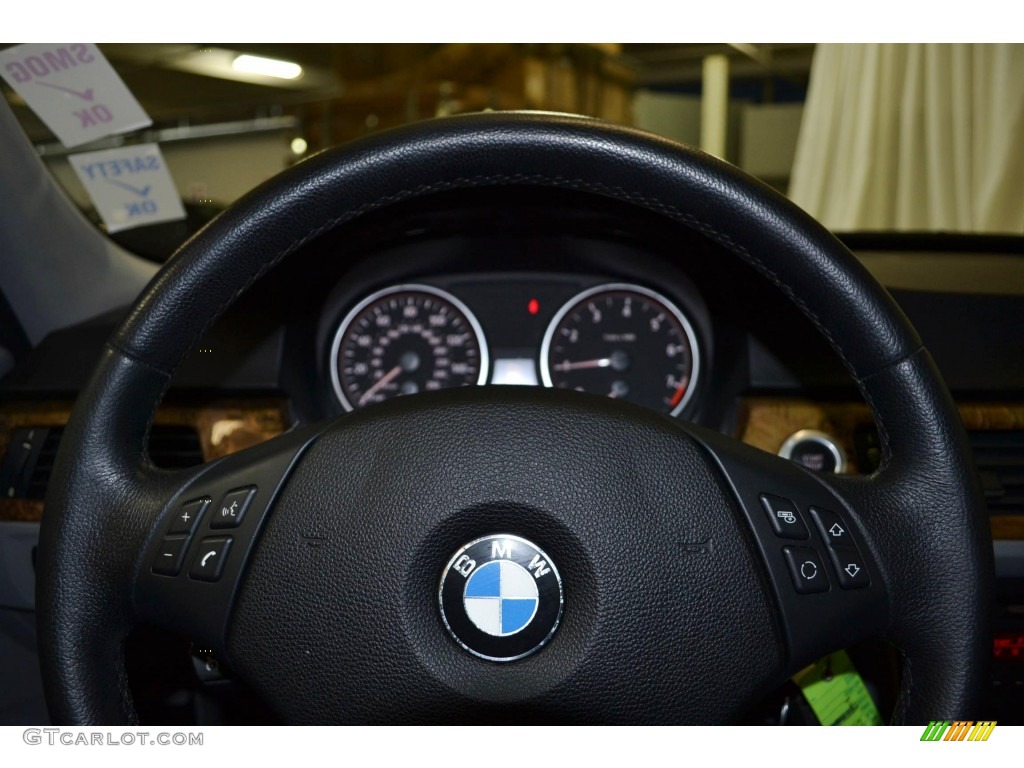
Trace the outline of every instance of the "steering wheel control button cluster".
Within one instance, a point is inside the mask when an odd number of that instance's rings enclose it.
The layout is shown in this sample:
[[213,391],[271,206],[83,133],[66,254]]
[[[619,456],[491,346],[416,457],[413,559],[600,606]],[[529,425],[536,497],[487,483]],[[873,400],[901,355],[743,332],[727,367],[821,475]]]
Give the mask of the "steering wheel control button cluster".
[[782,549],[788,566],[795,590],[801,594],[821,593],[829,590],[829,580],[820,557],[816,550],[806,547],[787,546]]
[[168,576],[175,576],[180,572],[186,551],[188,537],[183,535],[165,537],[160,545],[153,562],[152,569],[153,573]]
[[210,502],[209,498],[203,498],[184,503],[172,519],[167,531],[168,535],[182,534],[189,535],[195,530],[199,521]]
[[550,640],[558,626],[564,604],[561,578],[549,556],[533,543],[518,536],[498,534],[478,539],[461,548],[449,561],[442,573],[439,594],[441,616],[445,626],[459,645],[473,655],[492,661],[514,661],[534,653]]
[[197,529],[199,522],[210,503],[210,499],[204,497],[187,502],[181,505],[168,524],[167,535],[160,544],[152,566],[152,573],[167,576],[177,576],[181,570],[193,532]]
[[792,501],[781,497],[769,494],[761,494],[760,498],[762,505],[766,512],[776,535],[782,538],[798,540],[806,540],[809,536],[808,531],[796,506]]
[[216,509],[210,522],[210,529],[222,529],[238,527],[242,522],[256,492],[256,487],[249,487],[231,490],[225,495]]
[[844,589],[856,589],[869,587],[870,581],[864,561],[856,547],[837,547],[829,549],[829,554],[836,572],[840,586]]
[[196,548],[189,571],[189,577],[194,580],[214,582],[220,579],[232,544],[232,538],[227,536],[204,538]]

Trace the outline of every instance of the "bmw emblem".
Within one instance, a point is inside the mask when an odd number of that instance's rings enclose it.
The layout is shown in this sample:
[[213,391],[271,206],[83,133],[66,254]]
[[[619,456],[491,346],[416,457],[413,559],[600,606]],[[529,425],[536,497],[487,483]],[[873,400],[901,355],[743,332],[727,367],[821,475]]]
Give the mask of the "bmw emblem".
[[442,620],[454,639],[467,651],[479,657],[493,661],[515,661],[536,652],[552,637],[560,621],[563,605],[562,583],[558,571],[548,555],[531,542],[518,536],[499,534],[480,538],[461,548],[449,561],[442,574],[439,591],[439,599]]

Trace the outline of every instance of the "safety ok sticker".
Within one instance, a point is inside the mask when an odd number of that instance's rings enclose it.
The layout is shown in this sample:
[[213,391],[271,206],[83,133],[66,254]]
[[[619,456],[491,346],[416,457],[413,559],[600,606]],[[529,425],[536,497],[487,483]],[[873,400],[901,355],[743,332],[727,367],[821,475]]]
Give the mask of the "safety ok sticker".
[[111,233],[143,225],[186,218],[185,213],[173,180],[165,164],[157,144],[139,144],[115,149],[71,155],[68,159],[92,200],[107,229]]

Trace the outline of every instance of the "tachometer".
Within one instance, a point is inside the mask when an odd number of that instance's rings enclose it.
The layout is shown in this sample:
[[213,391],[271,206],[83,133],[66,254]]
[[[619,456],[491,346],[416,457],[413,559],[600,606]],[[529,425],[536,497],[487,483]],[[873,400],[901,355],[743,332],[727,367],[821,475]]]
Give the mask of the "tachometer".
[[480,325],[467,307],[451,294],[431,286],[419,285],[399,285],[379,291],[365,298],[352,309],[339,326],[332,347],[332,378],[336,394],[345,409],[350,410],[401,395],[486,382],[489,364],[487,349]]
[[695,333],[686,316],[667,298],[650,289],[628,284],[606,284],[585,291],[575,296],[556,313],[545,333],[540,360],[542,379],[547,386],[584,391],[623,399],[674,415],[683,411],[693,395],[699,372],[699,354]]

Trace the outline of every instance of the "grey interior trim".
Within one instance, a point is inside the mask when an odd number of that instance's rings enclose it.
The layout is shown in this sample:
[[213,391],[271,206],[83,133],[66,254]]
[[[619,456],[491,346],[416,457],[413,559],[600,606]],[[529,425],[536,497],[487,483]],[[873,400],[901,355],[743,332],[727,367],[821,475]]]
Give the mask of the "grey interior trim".
[[38,543],[39,531],[39,523],[0,521],[0,608],[24,610],[33,610],[35,603],[35,573],[33,553]]
[[66,196],[51,175],[41,167],[42,163],[5,100],[0,100],[0,177],[8,181],[0,189],[0,241],[5,245],[0,251],[0,285],[32,344],[36,345],[51,331],[74,324],[130,303],[155,273],[157,266],[130,254],[116,245],[91,224]]

